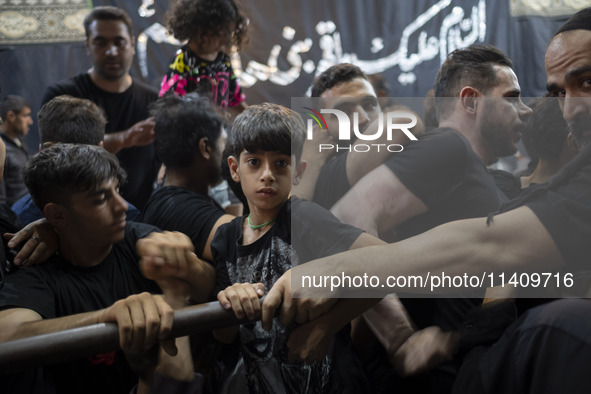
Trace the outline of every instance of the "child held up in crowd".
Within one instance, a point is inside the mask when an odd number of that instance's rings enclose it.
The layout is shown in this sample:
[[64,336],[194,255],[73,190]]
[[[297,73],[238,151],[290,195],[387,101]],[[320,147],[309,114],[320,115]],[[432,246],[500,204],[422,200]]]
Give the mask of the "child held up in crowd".
[[231,50],[239,50],[246,37],[247,20],[233,0],[177,0],[172,4],[167,17],[168,29],[176,39],[188,42],[177,51],[161,84],[160,97],[169,92],[181,95],[196,91],[201,94],[209,95],[218,106],[225,110],[229,108],[237,113],[244,109],[245,96],[234,73],[229,55]]

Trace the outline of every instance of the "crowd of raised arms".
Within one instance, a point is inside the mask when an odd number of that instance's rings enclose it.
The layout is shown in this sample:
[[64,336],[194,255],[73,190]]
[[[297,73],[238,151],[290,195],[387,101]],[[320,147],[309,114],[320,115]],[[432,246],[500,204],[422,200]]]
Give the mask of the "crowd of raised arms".
[[[168,31],[184,44],[175,54],[158,91],[129,75],[136,44],[130,17],[121,9],[109,6],[93,8],[83,21],[91,69],[46,87],[40,112],[33,114],[26,98],[9,94],[0,101],[0,230],[4,235],[0,250],[0,343],[102,323],[116,323],[120,349],[63,362],[0,372],[0,391],[8,393],[456,393],[588,393],[591,385],[591,303],[585,299],[591,252],[591,7],[577,12],[553,35],[544,57],[548,94],[525,105],[511,59],[492,45],[474,45],[453,51],[440,67],[421,113],[396,103],[380,101],[386,81],[350,63],[335,64],[313,79],[310,102],[319,109],[350,116],[349,149],[322,149],[338,146],[341,127],[336,116],[325,116],[326,126],[307,124],[296,111],[274,103],[248,104],[229,57],[247,41],[247,17],[234,0],[174,0],[166,14]],[[170,335],[176,310],[210,301],[243,323],[174,339]],[[521,140],[532,162],[528,169],[514,174],[490,167],[501,158],[514,155]],[[23,142],[36,115],[41,144],[38,152],[29,152]],[[397,124],[402,132],[382,133],[384,123]]]

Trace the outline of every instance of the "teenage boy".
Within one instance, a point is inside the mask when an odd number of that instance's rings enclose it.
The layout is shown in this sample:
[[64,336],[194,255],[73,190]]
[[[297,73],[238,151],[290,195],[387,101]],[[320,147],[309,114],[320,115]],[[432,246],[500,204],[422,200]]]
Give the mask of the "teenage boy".
[[[99,146],[58,144],[41,151],[30,160],[24,171],[25,182],[34,200],[59,235],[59,251],[44,264],[20,269],[7,275],[5,284],[0,293],[0,342],[104,322],[117,322],[119,329],[120,344],[127,356],[140,354],[150,348],[159,340],[166,337],[172,326],[173,311],[160,296],[152,294],[161,292],[155,282],[143,276],[138,261],[150,262],[163,268],[172,267],[167,274],[178,276],[189,284],[193,301],[202,302],[213,288],[213,269],[194,255],[191,241],[181,233],[158,233],[158,228],[138,223],[126,223],[125,214],[128,205],[117,190],[125,175],[116,157]],[[43,372],[44,386],[54,386],[56,392],[113,393],[128,393],[137,379],[121,352],[112,352],[49,367]],[[153,279],[162,279],[160,269],[152,269],[149,276]],[[11,392],[23,392],[24,386],[17,386]],[[32,385],[40,383],[32,379],[23,383]],[[40,390],[39,386],[32,386],[29,391]]]

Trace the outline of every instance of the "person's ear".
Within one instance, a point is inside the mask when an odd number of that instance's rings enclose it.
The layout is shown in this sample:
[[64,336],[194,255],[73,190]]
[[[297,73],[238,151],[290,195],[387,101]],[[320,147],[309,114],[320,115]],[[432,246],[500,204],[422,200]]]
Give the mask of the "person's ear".
[[45,217],[50,224],[58,229],[64,228],[66,220],[65,219],[64,208],[62,205],[55,203],[47,203],[43,208],[43,213]]
[[292,177],[292,184],[295,185],[299,184],[307,166],[307,162],[305,160],[301,160],[297,165],[294,171],[294,173]]
[[479,99],[482,95],[479,90],[470,86],[465,86],[460,92],[460,101],[463,109],[467,112],[471,114],[476,114],[478,109]]
[[16,118],[16,113],[13,111],[9,111],[6,113],[5,122],[14,122],[14,121]]
[[238,183],[240,182],[240,175],[239,170],[238,159],[234,156],[229,156],[228,159],[228,163],[231,176],[234,181]]
[[212,150],[213,149],[209,142],[208,138],[204,137],[199,140],[198,147],[200,153],[203,157],[204,159],[208,160],[211,158]]

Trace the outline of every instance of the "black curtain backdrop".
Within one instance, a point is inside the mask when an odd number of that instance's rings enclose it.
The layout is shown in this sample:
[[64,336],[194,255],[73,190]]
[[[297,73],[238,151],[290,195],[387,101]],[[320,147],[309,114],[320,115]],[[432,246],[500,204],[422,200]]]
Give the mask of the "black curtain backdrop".
[[[567,17],[510,17],[509,0],[415,0],[411,2],[400,0],[241,0],[250,21],[250,41],[236,58],[249,104],[270,101],[289,106],[291,98],[305,96],[314,77],[332,64],[343,62],[357,63],[367,74],[382,73],[388,82],[391,97],[423,97],[432,86],[436,72],[445,56],[455,48],[475,43],[493,44],[507,53],[514,61],[524,96],[539,96],[545,91],[544,54],[547,45],[554,32]],[[44,90],[48,85],[90,68],[83,41],[60,43],[0,45],[0,95],[17,94],[26,97],[31,103],[33,112],[37,113]],[[173,54],[181,44],[166,34],[164,18],[168,0],[142,1],[94,0],[93,5],[114,5],[125,9],[133,19],[137,45],[132,75],[158,87]],[[39,138],[35,121],[26,142],[32,152],[37,151]]]

